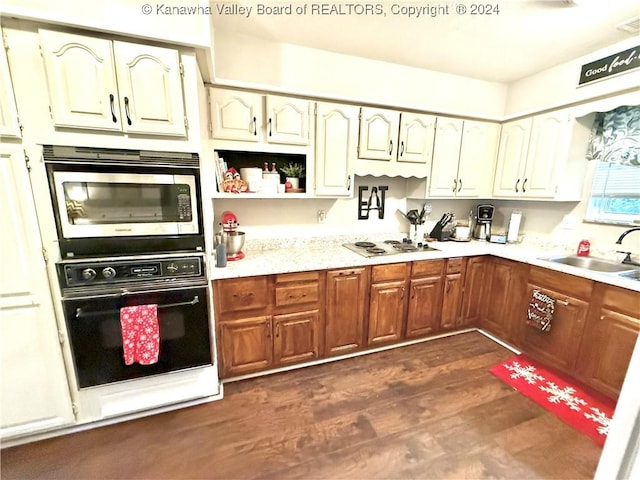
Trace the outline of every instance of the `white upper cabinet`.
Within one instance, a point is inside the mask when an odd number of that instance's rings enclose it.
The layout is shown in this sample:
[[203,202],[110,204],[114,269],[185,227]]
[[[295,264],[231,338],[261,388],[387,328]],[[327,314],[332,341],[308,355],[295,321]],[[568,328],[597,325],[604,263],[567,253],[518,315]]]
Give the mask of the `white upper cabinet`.
[[392,161],[395,157],[398,146],[398,137],[400,117],[400,112],[389,110],[362,107],[360,115],[360,134],[358,150],[358,158],[364,159]]
[[261,136],[259,132],[263,116],[262,101],[262,96],[255,93],[213,88],[209,90],[210,109],[213,138],[220,139],[258,142]]
[[476,198],[482,196],[491,197],[491,193],[500,126],[496,123],[485,122],[438,117],[429,192],[430,197],[463,197]]
[[185,117],[179,54],[177,50],[120,42],[40,29],[42,54],[44,59],[53,120],[56,127],[118,131],[140,134],[186,136]]
[[500,131],[500,125],[496,123],[478,121],[464,120],[462,139],[458,168],[458,185],[456,191],[456,197],[478,197],[491,198],[496,160]]
[[123,126],[123,130],[129,133],[175,135],[185,135],[185,115],[182,88],[180,59],[178,50],[114,41],[113,45],[115,58]]
[[352,188],[353,174],[352,170],[357,151],[358,125],[358,107],[330,103],[318,102],[316,108],[316,175],[315,194],[325,196],[352,196]]
[[439,196],[452,197],[456,195],[458,187],[458,167],[462,137],[463,125],[463,120],[451,118],[439,117],[437,121],[436,133],[434,145],[434,158],[431,173],[429,196]]
[[68,385],[51,298],[34,204],[23,154],[20,148],[4,145],[0,147],[0,201],[4,207],[0,213],[1,224],[10,226],[11,234],[1,236],[0,260],[3,270],[12,274],[0,276],[0,392],[2,400],[0,407],[0,438],[5,439],[55,428],[73,423],[74,419]]
[[263,95],[251,92],[216,88],[210,88],[209,93],[212,138],[216,139],[240,141],[269,144],[300,145],[305,146],[310,144],[310,110],[311,104],[308,100],[272,95]]
[[567,160],[567,154],[569,146],[571,118],[567,110],[560,110],[503,124],[497,162],[493,196],[503,197],[554,198],[559,180],[558,175]]
[[309,145],[309,117],[310,101],[271,95],[266,95],[266,140],[270,143],[277,143],[295,145]]
[[[400,118],[400,122],[399,143],[397,157],[398,162],[416,163],[428,167],[432,159],[436,121],[436,117],[430,115],[402,112]],[[425,167],[425,174],[429,171]]]
[[9,67],[6,56],[5,50],[0,53],[0,135],[10,137],[21,137],[21,133],[13,90]]
[[426,177],[430,169],[435,129],[436,117],[430,115],[418,114],[366,107],[361,107],[360,112],[360,118],[358,152],[355,173],[361,175],[411,176]]

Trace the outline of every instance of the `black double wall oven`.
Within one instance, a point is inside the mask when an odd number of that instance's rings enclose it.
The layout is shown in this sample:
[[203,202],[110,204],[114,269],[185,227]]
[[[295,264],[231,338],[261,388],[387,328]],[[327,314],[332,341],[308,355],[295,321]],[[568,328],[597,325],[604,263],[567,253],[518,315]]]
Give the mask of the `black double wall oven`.
[[[44,146],[44,155],[62,260],[56,265],[62,296],[62,303],[78,387],[82,389],[212,365],[212,353],[200,188],[199,157],[195,154],[57,146]],[[143,329],[136,333],[126,329],[122,319],[123,308],[133,312],[137,308],[153,307],[153,323],[157,329],[154,337],[156,358],[150,361],[126,361],[124,350],[140,348],[130,343],[129,333],[141,346],[150,338]]]

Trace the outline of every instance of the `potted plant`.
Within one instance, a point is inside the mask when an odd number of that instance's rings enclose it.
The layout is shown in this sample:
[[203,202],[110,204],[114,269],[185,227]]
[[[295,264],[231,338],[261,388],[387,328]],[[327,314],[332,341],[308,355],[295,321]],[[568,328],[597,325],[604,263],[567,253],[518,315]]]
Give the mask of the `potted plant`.
[[304,170],[304,166],[298,163],[289,163],[289,164],[281,168],[281,172],[285,174],[286,178],[286,182],[289,182],[293,190],[299,189],[299,179],[305,176]]

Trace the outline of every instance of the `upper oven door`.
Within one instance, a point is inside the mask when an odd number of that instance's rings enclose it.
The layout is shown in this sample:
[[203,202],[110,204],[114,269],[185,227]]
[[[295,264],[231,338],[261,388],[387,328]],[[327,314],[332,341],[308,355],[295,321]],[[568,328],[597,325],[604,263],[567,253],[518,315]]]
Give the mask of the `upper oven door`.
[[53,172],[54,189],[62,236],[67,239],[101,237],[174,235],[185,234],[199,234],[197,191],[196,177],[191,175],[118,173],[83,171],[71,171],[59,170]]

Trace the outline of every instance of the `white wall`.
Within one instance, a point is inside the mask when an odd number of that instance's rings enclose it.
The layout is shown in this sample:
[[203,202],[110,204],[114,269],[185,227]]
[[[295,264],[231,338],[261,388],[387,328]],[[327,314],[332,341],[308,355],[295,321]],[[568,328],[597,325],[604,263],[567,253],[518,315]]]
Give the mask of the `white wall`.
[[638,43],[638,37],[616,44],[583,57],[564,63],[531,76],[524,78],[509,85],[505,115],[515,115],[535,111],[609,95],[629,89],[640,90],[640,70],[624,73],[617,76],[577,87],[582,65],[630,48],[636,47]]
[[350,100],[356,102],[393,106],[397,108],[409,108],[493,119],[504,115],[507,87],[503,84],[483,81],[442,73],[287,44],[281,44],[217,29],[214,33],[215,81],[221,83],[236,83],[266,88],[276,88],[291,93]]

